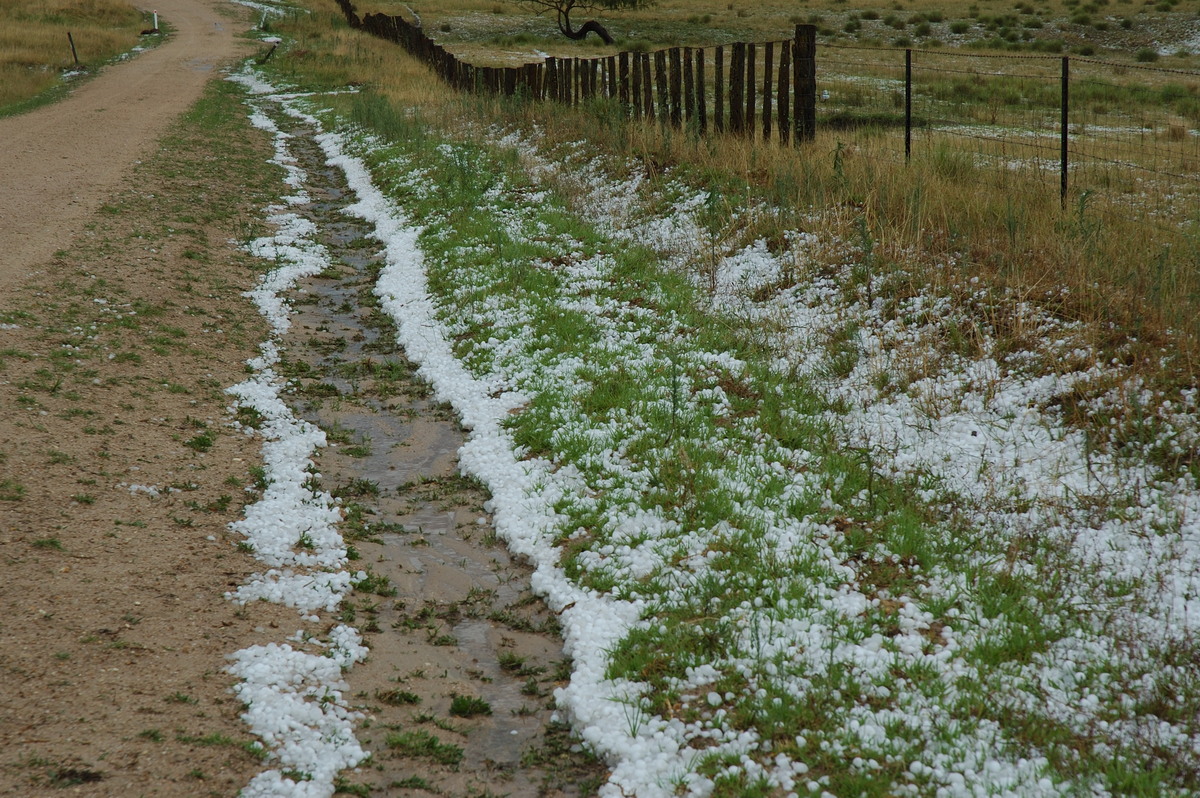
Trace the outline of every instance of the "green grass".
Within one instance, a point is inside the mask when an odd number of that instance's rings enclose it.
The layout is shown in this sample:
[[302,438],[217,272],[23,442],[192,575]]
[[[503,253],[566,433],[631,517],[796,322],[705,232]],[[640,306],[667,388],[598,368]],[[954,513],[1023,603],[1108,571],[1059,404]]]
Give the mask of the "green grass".
[[175,735],[175,740],[182,743],[211,747],[229,747],[239,749],[258,760],[266,759],[268,752],[259,741],[238,740],[220,732],[215,732],[203,735],[192,735],[178,731]]
[[353,583],[354,589],[359,592],[372,594],[384,597],[392,597],[397,594],[397,590],[386,576],[375,572],[367,567],[365,576]]
[[4,501],[15,502],[20,501],[25,497],[26,491],[25,487],[18,481],[12,478],[0,479],[0,501]]
[[452,716],[467,718],[491,715],[493,710],[487,701],[479,697],[459,695],[452,696],[449,712]]
[[394,706],[409,705],[415,705],[421,702],[421,697],[410,691],[399,690],[398,688],[389,690],[377,690],[375,693],[375,698],[383,703]]
[[426,758],[443,765],[455,767],[463,761],[464,751],[460,746],[441,742],[437,737],[425,731],[418,731],[397,732],[388,734],[385,739],[386,746],[401,755]]

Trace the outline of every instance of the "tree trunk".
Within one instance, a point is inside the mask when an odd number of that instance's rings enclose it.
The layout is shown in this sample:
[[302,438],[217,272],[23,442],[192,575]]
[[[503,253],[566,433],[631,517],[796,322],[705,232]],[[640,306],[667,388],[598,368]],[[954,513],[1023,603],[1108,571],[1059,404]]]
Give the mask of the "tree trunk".
[[613,44],[613,39],[606,29],[599,23],[593,20],[586,22],[577,30],[572,29],[569,17],[569,10],[558,12],[558,26],[562,34],[573,40],[582,40],[590,33],[594,33],[601,38],[604,43],[609,45]]

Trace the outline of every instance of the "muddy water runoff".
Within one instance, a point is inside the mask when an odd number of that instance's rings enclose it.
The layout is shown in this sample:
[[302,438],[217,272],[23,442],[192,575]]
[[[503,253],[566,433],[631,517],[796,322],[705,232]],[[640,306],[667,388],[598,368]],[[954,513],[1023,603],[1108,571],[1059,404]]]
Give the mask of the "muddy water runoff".
[[294,131],[293,150],[309,174],[310,205],[298,209],[315,221],[333,265],[318,277],[303,281],[292,297],[296,311],[280,368],[292,381],[289,396],[297,414],[325,428],[332,444],[319,454],[320,485],[340,498],[347,516],[342,533],[359,558],[350,564],[377,577],[346,598],[340,618],[363,632],[371,657],[348,672],[352,703],[367,715],[357,735],[373,756],[367,764],[345,775],[343,788],[367,795],[543,796],[591,794],[606,771],[572,749],[565,730],[551,721],[551,692],[568,674],[554,617],[529,590],[529,569],[510,555],[493,534],[483,487],[457,474],[457,453],[463,435],[448,407],[435,403],[394,341],[394,327],[378,309],[371,291],[380,246],[363,223],[340,212],[353,199],[339,170],[327,166],[307,131]]

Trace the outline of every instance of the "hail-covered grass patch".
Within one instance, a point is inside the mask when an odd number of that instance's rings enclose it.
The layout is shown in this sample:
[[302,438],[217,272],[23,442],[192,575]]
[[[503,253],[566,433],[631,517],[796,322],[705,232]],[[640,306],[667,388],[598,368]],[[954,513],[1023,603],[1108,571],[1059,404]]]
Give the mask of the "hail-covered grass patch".
[[[708,187],[630,177],[618,182],[580,153],[565,171],[525,137],[447,135],[367,97],[355,100],[348,119],[326,114],[322,145],[361,197],[351,211],[375,223],[388,262],[376,288],[411,358],[473,433],[460,460],[491,489],[497,532],[538,566],[533,584],[560,613],[574,673],[555,698],[585,744],[609,761],[613,786],[636,795],[1187,794],[1200,776],[1200,672],[1196,391],[1152,388],[1120,363],[1101,362],[1073,326],[1021,301],[976,287],[954,263],[910,267],[877,259],[872,229],[851,222],[840,240],[791,229],[770,243],[733,234],[768,207],[721,208]],[[569,193],[563,171],[592,182]]]

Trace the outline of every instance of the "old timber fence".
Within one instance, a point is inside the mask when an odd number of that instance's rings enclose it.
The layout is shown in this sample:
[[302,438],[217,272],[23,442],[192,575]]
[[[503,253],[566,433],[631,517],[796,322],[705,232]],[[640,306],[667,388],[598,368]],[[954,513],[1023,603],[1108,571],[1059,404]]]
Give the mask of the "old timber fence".
[[712,47],[678,47],[652,52],[626,52],[598,58],[551,58],[514,67],[480,67],[460,60],[428,36],[422,28],[398,16],[372,13],[360,18],[350,0],[336,0],[350,25],[401,45],[415,57],[428,63],[445,82],[463,91],[525,97],[575,106],[601,97],[614,101],[632,118],[656,119],[703,134],[711,131],[798,143],[812,138],[816,129],[815,26],[797,25],[793,39],[754,43],[737,43]]

